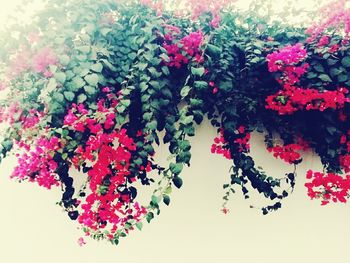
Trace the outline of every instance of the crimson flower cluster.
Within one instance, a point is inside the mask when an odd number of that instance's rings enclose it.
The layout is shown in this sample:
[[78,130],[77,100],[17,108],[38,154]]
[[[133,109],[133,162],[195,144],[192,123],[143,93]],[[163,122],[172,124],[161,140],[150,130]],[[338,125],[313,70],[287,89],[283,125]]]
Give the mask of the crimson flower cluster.
[[[218,136],[214,138],[214,142],[211,147],[211,153],[216,154],[222,155],[227,159],[232,159],[228,143],[227,142],[224,137],[224,130],[220,129]],[[249,132],[247,132],[245,127],[241,125],[237,130],[237,137],[234,141],[233,143],[237,146],[239,152],[244,152],[246,153],[250,151],[250,146],[249,142],[251,136]]]
[[347,133],[347,134],[342,135],[340,140],[340,144],[343,146],[345,154],[340,155],[339,160],[340,164],[346,173],[349,173],[350,171],[350,129]]
[[31,109],[26,116],[21,116],[20,120],[21,120],[23,129],[27,129],[35,127],[40,121],[44,116],[44,113],[42,112],[40,112],[34,109]]
[[179,40],[176,40],[176,37],[181,33],[177,27],[169,25],[165,27],[169,32],[164,36],[165,40],[163,46],[167,53],[169,60],[163,62],[168,66],[171,67],[181,68],[183,65],[187,65],[192,58],[195,62],[199,63],[203,62],[202,52],[200,48],[204,38],[204,34],[200,31],[196,32],[191,32],[190,34],[183,37]]
[[319,91],[315,89],[297,87],[297,85],[300,81],[300,77],[306,72],[309,65],[306,63],[301,63],[306,59],[307,55],[306,50],[299,44],[292,46],[288,46],[283,48],[277,52],[267,55],[268,67],[270,72],[281,72],[281,76],[276,80],[281,84],[283,88],[275,94],[271,95],[266,98],[266,109],[270,109],[276,111],[281,115],[289,115],[301,110],[316,110],[323,111],[327,109],[342,109],[346,103],[350,102],[346,95],[349,91],[345,87],[340,87],[334,91],[324,90],[326,91]]
[[342,109],[346,103],[350,102],[346,95],[350,92],[345,88],[340,88],[334,91],[328,91],[328,90],[321,92],[315,89],[309,89],[297,88],[293,86],[289,87],[279,91],[275,94],[267,97],[265,102],[267,103],[266,108],[276,111],[281,115],[293,114],[295,112],[301,110],[316,110],[323,111],[327,109]]
[[339,175],[333,173],[329,173],[325,174],[320,172],[313,172],[312,170],[308,170],[306,178],[312,181],[305,184],[308,190],[308,195],[311,199],[322,198],[322,205],[327,205],[330,201],[346,203],[348,196],[350,188],[350,175],[345,176],[345,178]]
[[[91,165],[87,172],[88,180],[88,194],[83,203],[79,204],[78,209],[81,209],[78,218],[79,223],[83,226],[87,235],[94,233],[103,229],[107,231],[106,237],[113,241],[117,230],[122,227],[131,219],[135,222],[140,221],[147,212],[146,208],[142,206],[134,200],[137,194],[131,190],[131,184],[137,181],[138,171],[151,171],[151,165],[150,161],[146,167],[137,167],[137,169],[133,169],[133,155],[137,149],[135,141],[127,135],[126,129],[115,129],[115,107],[118,102],[114,96],[108,93],[109,101],[107,108],[105,99],[99,100],[97,104],[97,111],[92,114],[86,109],[83,104],[73,106],[64,119],[65,127],[73,131],[81,133],[88,134],[88,138],[85,144],[77,146],[71,161],[76,168]],[[141,137],[142,133],[137,135]]]
[[218,135],[215,139],[214,137],[214,142],[211,147],[211,153],[216,154],[223,155],[225,158],[230,160],[231,159],[231,155],[230,151],[227,147],[227,143],[224,137],[224,130],[222,129],[221,128]]
[[294,164],[298,162],[300,162],[301,158],[300,150],[301,151],[306,149],[301,145],[297,144],[289,144],[284,146],[278,145],[274,146],[267,149],[270,153],[273,153],[273,157],[281,159],[284,161],[290,164]]

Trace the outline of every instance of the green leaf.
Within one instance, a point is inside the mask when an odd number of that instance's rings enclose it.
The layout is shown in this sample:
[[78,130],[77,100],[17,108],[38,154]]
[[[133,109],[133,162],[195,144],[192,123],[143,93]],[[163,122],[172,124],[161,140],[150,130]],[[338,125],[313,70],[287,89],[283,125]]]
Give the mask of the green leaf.
[[168,195],[164,195],[163,198],[164,205],[165,203],[168,207],[170,203],[170,197]]
[[60,62],[63,66],[67,66],[69,64],[70,60],[69,56],[65,55],[63,55],[59,57]]
[[142,82],[139,84],[141,91],[142,92],[143,92],[147,90],[149,86],[148,85],[146,82]]
[[128,99],[123,99],[125,100],[121,100],[120,103],[126,107],[129,107],[131,103],[132,102]]
[[331,78],[326,74],[321,74],[317,77],[320,79],[325,82],[332,82]]
[[176,176],[173,178],[173,182],[174,184],[177,188],[181,188],[183,184],[183,181],[180,177]]
[[108,33],[112,31],[112,28],[106,27],[100,29],[100,34],[101,32],[102,36],[105,36],[103,37],[107,36]]
[[64,102],[64,98],[63,94],[57,92],[53,94],[53,98],[58,102]]
[[167,76],[170,75],[170,72],[167,66],[164,66],[161,68],[163,73]]
[[131,60],[134,60],[137,56],[138,55],[134,52],[128,54],[128,58]]
[[188,95],[192,88],[189,86],[184,86],[181,90],[180,94],[182,97],[186,97]]
[[47,89],[48,91],[52,91],[56,89],[57,85],[57,81],[53,78],[51,78],[48,83],[47,85]]
[[309,79],[312,79],[317,77],[318,76],[316,72],[311,72],[307,73],[307,76],[305,76]]
[[346,82],[348,79],[348,75],[342,74],[337,77],[337,78],[339,82]]
[[92,86],[96,86],[98,84],[99,80],[99,78],[97,74],[88,74],[90,75],[86,75],[84,78],[88,84]]
[[66,77],[65,73],[61,72],[57,72],[59,73],[56,73],[55,72],[54,77],[57,81],[58,82],[62,84],[66,81]]
[[87,94],[91,95],[95,95],[97,91],[95,87],[89,86],[85,86],[84,89],[85,90]]
[[151,73],[152,77],[157,78],[158,78],[163,74],[159,72],[158,72],[156,68],[152,67],[151,67],[147,69],[149,70],[148,71]]
[[193,122],[194,118],[194,116],[192,115],[188,116],[186,116],[181,119],[181,123],[185,125],[187,125]]
[[335,65],[338,61],[339,60],[329,58],[328,60],[327,58],[327,64],[331,66]]
[[152,212],[148,212],[146,216],[146,220],[149,224],[154,217],[154,214]]
[[191,158],[191,153],[189,152],[181,152],[177,155],[176,160],[178,162],[180,162],[185,163],[189,165]]
[[336,127],[332,126],[327,126],[326,129],[328,132],[328,133],[332,135],[336,133],[337,131]]
[[217,57],[219,57],[222,52],[222,48],[219,47],[212,44],[208,44],[207,47],[207,49],[208,53]]
[[181,151],[189,151],[191,148],[190,142],[187,140],[181,140],[183,141],[179,141],[178,144],[179,147]]
[[180,174],[183,169],[183,164],[181,163],[171,163],[170,165],[170,169],[172,173],[176,176]]
[[164,194],[168,195],[172,193],[172,188],[170,184],[164,191]]
[[151,203],[154,205],[158,205],[161,200],[161,196],[158,197],[154,195],[152,195],[151,199]]
[[193,108],[198,108],[203,106],[203,100],[199,99],[190,99],[190,103]]
[[91,70],[98,73],[101,73],[103,69],[103,67],[102,63],[97,63],[91,66]]
[[126,107],[124,105],[120,104],[118,104],[116,108],[119,113],[123,113],[126,109]]
[[342,65],[345,67],[349,68],[350,66],[350,57],[348,56],[346,57],[344,57],[341,61]]
[[208,87],[208,83],[205,81],[195,81],[194,83],[194,87],[199,90],[204,90]]
[[191,73],[195,76],[197,76],[202,77],[205,71],[204,67],[196,68],[192,67],[191,69]]
[[69,101],[70,101],[70,102],[74,100],[75,96],[75,94],[73,92],[69,91],[65,91],[64,94],[65,98]]
[[13,142],[11,140],[7,139],[5,139],[5,140],[1,142],[2,147],[7,151],[10,151],[11,150],[13,146]]
[[258,57],[254,57],[248,61],[250,62],[248,63],[254,64],[259,62],[262,60]]
[[330,74],[333,78],[334,77],[342,73],[344,71],[342,69],[338,68],[331,68],[330,70]]
[[164,97],[170,100],[171,100],[173,96],[171,90],[168,88],[163,88],[162,91],[162,95],[163,93]]
[[157,122],[158,121],[154,120],[152,121],[148,123],[147,123],[146,127],[150,130],[156,130],[157,128]]
[[314,68],[317,72],[319,72],[323,73],[324,71],[324,67],[322,65],[318,63],[318,64],[315,65]]
[[139,222],[138,222],[134,225],[138,228],[137,229],[141,231],[143,227],[143,223],[141,221]]
[[86,83],[85,82],[81,77],[77,76],[72,79],[73,89],[76,90],[77,90],[85,86]]
[[80,94],[77,99],[78,104],[79,103],[82,103],[86,101],[87,97],[85,94]]
[[232,81],[224,81],[220,82],[220,86],[219,84],[221,90],[228,92],[232,91],[233,87],[233,85]]
[[143,114],[143,119],[148,122],[149,121],[150,121],[153,115],[151,112],[147,112]]

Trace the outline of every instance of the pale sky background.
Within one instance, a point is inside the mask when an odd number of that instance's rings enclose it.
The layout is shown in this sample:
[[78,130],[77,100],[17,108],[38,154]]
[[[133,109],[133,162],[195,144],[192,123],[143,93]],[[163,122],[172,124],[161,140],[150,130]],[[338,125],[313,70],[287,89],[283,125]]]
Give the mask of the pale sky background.
[[[24,21],[30,21],[30,16],[38,9],[42,8],[42,4],[46,0],[27,0],[28,3],[30,3],[30,7],[25,10],[24,15],[18,16],[18,7],[23,0],[0,0],[0,28],[9,21],[7,17],[9,15],[13,15],[16,19],[20,19]],[[291,1],[277,0],[273,0],[273,4],[274,10],[278,12],[282,12],[288,8],[288,9],[292,7],[298,8],[302,10],[314,10],[315,3],[330,2],[330,0],[295,0]],[[238,0],[237,5],[239,8],[246,9],[251,1],[255,0]]]
[[[238,190],[229,203],[230,212],[227,216],[220,212],[223,192],[222,185],[229,180],[228,170],[231,162],[210,153],[210,147],[217,132],[207,124],[200,126],[197,136],[193,139],[192,166],[183,171],[184,187],[173,192],[170,207],[163,206],[161,214],[150,224],[146,224],[141,232],[135,231],[129,237],[122,239],[120,245],[116,247],[104,242],[98,242],[87,239],[88,244],[81,248],[76,242],[82,233],[75,222],[70,221],[55,203],[60,197],[60,190],[48,191],[30,183],[19,184],[8,179],[15,164],[14,159],[10,157],[0,165],[0,205],[1,209],[0,224],[1,229],[0,244],[0,262],[11,263],[44,263],[81,262],[85,263],[102,262],[153,263],[163,262],[170,263],[188,262],[199,263],[279,263],[314,262],[321,263],[338,262],[345,263],[350,262],[348,251],[350,251],[350,205],[337,204],[321,207],[320,202],[309,200],[304,186],[306,170],[311,169],[321,171],[320,160],[312,154],[308,154],[298,169],[298,179],[295,193],[284,201],[282,209],[267,216],[262,216],[260,212],[249,208],[249,204],[259,204],[262,200],[255,195],[251,200],[245,201]],[[273,158],[266,152],[261,136],[254,136],[252,144],[252,154],[258,164],[263,166],[270,175],[279,177],[293,168]],[[5,1],[0,0],[0,25],[5,21],[4,15],[14,11],[14,7],[18,0]],[[164,163],[168,154],[164,147],[161,147],[157,157]],[[300,4],[311,5],[311,1],[294,1]]]

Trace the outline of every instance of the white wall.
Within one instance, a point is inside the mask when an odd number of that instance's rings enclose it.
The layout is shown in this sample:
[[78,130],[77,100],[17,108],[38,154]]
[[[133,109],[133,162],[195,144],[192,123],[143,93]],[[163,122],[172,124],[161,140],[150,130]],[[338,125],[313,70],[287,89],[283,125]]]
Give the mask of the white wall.
[[[142,232],[135,231],[116,247],[104,242],[89,240],[87,246],[79,247],[76,241],[81,235],[75,222],[70,221],[55,203],[60,197],[60,191],[48,191],[28,183],[19,184],[10,180],[9,175],[14,164],[13,160],[7,160],[0,166],[0,205],[1,209],[0,224],[1,229],[0,244],[0,262],[12,263],[23,262],[29,263],[60,262],[123,262],[136,263],[165,262],[169,263],[188,262],[221,262],[268,263],[316,262],[320,263],[333,262],[349,262],[347,253],[350,248],[350,228],[349,224],[350,210],[348,205],[330,205],[322,208],[318,201],[309,201],[304,185],[304,179],[307,168],[320,169],[319,160],[310,154],[298,168],[299,175],[296,189],[293,195],[284,202],[281,211],[263,217],[259,211],[248,208],[250,204],[259,203],[259,199],[244,201],[239,192],[232,198],[230,205],[231,212],[227,215],[221,213],[222,184],[228,181],[229,162],[218,156],[210,154],[210,147],[216,131],[205,124],[198,129],[198,133],[193,142],[193,155],[192,166],[183,172],[184,188],[173,193],[170,207],[163,207],[162,212],[150,225],[146,224]],[[252,148],[253,154],[259,164],[263,165],[266,170],[275,176],[279,176],[292,169],[288,166],[270,156],[262,145],[261,137],[255,136]]]

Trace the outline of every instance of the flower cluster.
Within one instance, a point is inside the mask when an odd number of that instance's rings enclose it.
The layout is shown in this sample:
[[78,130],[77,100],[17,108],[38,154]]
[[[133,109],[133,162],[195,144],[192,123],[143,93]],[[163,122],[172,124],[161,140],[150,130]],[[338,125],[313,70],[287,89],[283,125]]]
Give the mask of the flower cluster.
[[250,144],[249,142],[251,137],[250,133],[246,131],[246,129],[242,124],[237,130],[238,136],[239,137],[235,139],[234,142],[238,147],[238,151],[241,152],[246,152],[246,153],[250,151]]
[[343,134],[340,139],[340,143],[342,147],[344,150],[344,154],[340,155],[339,159],[339,163],[346,173],[349,173],[350,171],[350,130],[346,133],[348,134]]
[[300,43],[292,46],[287,46],[283,48],[278,51],[272,53],[267,56],[268,68],[270,72],[282,72],[282,76],[277,80],[282,84],[286,84],[293,85],[299,82],[301,76],[308,70],[309,64],[307,63],[299,64],[306,59],[307,55],[306,51]]
[[211,147],[211,153],[216,154],[222,155],[227,159],[231,159],[231,155],[230,151],[227,147],[227,143],[224,137],[224,130],[222,129],[221,128],[218,135],[215,139],[214,137],[214,142]]
[[18,142],[18,145],[21,150],[26,152],[22,154],[17,154],[18,164],[15,168],[10,178],[15,178],[21,181],[27,180],[30,182],[35,182],[39,185],[49,189],[53,186],[59,186],[59,181],[57,173],[56,175],[57,164],[54,160],[53,157],[56,151],[62,148],[59,138],[54,136],[50,138],[40,137],[36,140],[35,145],[31,147],[31,146],[23,142]]
[[43,118],[44,114],[43,112],[40,112],[34,109],[30,109],[27,115],[28,116],[21,116],[20,121],[21,119],[22,124],[22,128],[24,129],[28,129],[34,127],[40,122],[41,118]]
[[37,52],[33,57],[32,60],[32,66],[35,72],[39,73],[43,73],[45,77],[51,77],[52,75],[48,68],[51,65],[55,65],[58,61],[58,60],[54,52],[51,48],[47,47],[45,47]]
[[327,43],[323,34],[329,30],[334,30],[338,31],[342,35],[344,35],[344,39],[349,39],[350,35],[350,14],[349,9],[347,6],[347,0],[339,0],[335,1],[332,1],[327,5],[322,8],[320,12],[321,14],[322,21],[317,21],[305,31],[310,36],[306,42],[310,43],[318,39],[318,43],[322,45],[322,44],[327,45]]
[[32,69],[34,72],[43,74],[46,77],[52,77],[52,73],[49,68],[50,65],[54,65],[58,63],[58,59],[52,48],[46,47],[39,50],[34,53],[30,53],[24,46],[23,50],[19,50],[16,55],[12,58],[11,65],[8,74],[8,76],[10,79],[17,76],[26,71]]
[[[288,46],[283,48],[277,52],[267,55],[268,66],[269,72],[280,72],[283,74],[276,80],[281,84],[283,88],[275,94],[271,95],[266,98],[266,109],[270,109],[276,111],[281,115],[288,115],[300,110],[316,110],[323,111],[327,109],[342,109],[346,103],[350,101],[346,94],[348,94],[348,89],[341,87],[334,91],[327,90],[321,91],[315,89],[298,87],[298,83],[300,82],[300,77],[305,74],[309,66],[309,63],[301,63],[307,58],[307,53],[300,43],[293,46]],[[330,42],[326,36],[320,39],[320,45],[326,45]],[[334,51],[336,51],[338,47],[334,47]]]
[[200,49],[201,45],[203,41],[204,37],[203,33],[201,31],[193,32],[188,35],[183,37],[176,43],[172,41],[174,36],[179,32],[174,29],[164,36],[167,41],[163,45],[166,51],[169,58],[169,61],[164,61],[167,66],[173,67],[180,68],[184,65],[188,64],[188,62],[193,58],[195,62],[199,63],[203,62],[202,53]]
[[328,90],[321,92],[315,89],[308,89],[298,88],[291,86],[279,91],[275,94],[271,95],[266,98],[266,108],[276,111],[281,115],[285,115],[292,114],[297,111],[302,110],[316,110],[323,111],[327,109],[342,109],[346,103],[350,103],[350,99],[346,95],[350,92],[345,88],[338,88],[338,90],[332,91],[328,91]]
[[231,3],[235,2],[236,1],[228,0],[207,0],[199,1],[191,0],[193,1],[189,1],[190,8],[192,11],[192,18],[195,20],[199,18],[202,14],[210,13],[212,16],[212,21],[211,19],[210,24],[213,28],[217,28],[220,24],[221,20],[220,14],[219,14],[222,9]]
[[11,125],[20,120],[20,119],[22,115],[23,111],[20,106],[18,102],[14,102],[9,105],[9,106],[1,108],[0,109],[0,123],[6,122]]
[[[76,168],[90,164],[91,166],[87,172],[88,178],[89,193],[82,204],[80,205],[81,211],[77,218],[79,222],[84,228],[87,234],[93,233],[102,229],[107,231],[107,238],[114,240],[116,231],[127,223],[131,219],[136,222],[140,221],[146,213],[146,208],[134,201],[136,194],[131,185],[136,181],[139,171],[144,171],[148,172],[152,169],[149,161],[146,168],[142,167],[133,168],[133,156],[137,149],[136,144],[132,138],[127,135],[126,129],[115,129],[115,107],[118,102],[113,95],[108,94],[108,104],[104,99],[100,99],[97,104],[97,111],[93,114],[86,110],[83,104],[78,105],[74,105],[64,118],[64,124],[69,130],[90,135],[84,144],[77,147],[71,160]],[[110,89],[103,89],[107,91]]]
[[[225,139],[224,136],[224,130],[220,129],[218,136],[214,139],[214,142],[211,147],[211,153],[216,154],[222,155],[227,159],[232,159],[231,152],[230,154],[230,149],[228,149],[228,144]],[[233,141],[235,146],[237,147],[238,152],[244,152],[246,153],[250,151],[250,146],[249,142],[251,136],[249,132],[247,132],[245,127],[243,126],[239,126],[239,127],[236,131],[236,136],[237,138]]]
[[350,187],[350,175],[347,175],[345,178],[339,175],[333,173],[329,173],[325,174],[320,172],[313,172],[312,170],[308,170],[306,178],[312,181],[305,184],[308,190],[308,195],[311,199],[320,198],[322,199],[322,205],[326,205],[331,201],[335,202],[339,202],[346,203],[348,198]]
[[273,147],[267,148],[267,150],[271,153],[273,153],[274,158],[279,158],[286,162],[290,164],[294,164],[300,162],[301,158],[300,150],[301,151],[306,149],[301,145],[297,144],[289,144],[287,145],[277,145]]

